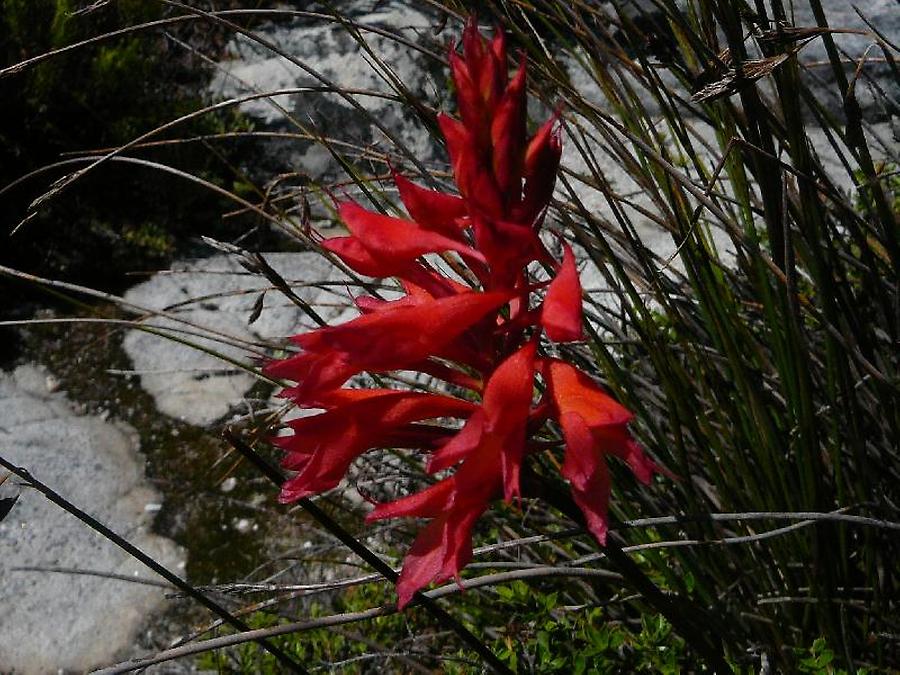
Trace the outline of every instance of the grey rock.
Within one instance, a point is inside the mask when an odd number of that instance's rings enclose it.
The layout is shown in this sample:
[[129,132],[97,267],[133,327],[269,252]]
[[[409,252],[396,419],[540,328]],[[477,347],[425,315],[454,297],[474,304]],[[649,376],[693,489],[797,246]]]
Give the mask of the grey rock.
[[[0,672],[55,673],[61,670],[82,672],[126,656],[149,617],[165,608],[164,590],[158,587],[85,575],[18,570],[26,566],[74,568],[158,580],[150,570],[35,491],[18,487],[19,479],[11,476],[0,488],[0,498],[18,492],[19,499],[0,527]],[[48,392],[45,372],[34,366],[23,366],[10,373],[0,373],[0,436],[3,456],[22,467],[169,568],[178,572],[184,566],[184,553],[171,542],[150,532],[152,515],[145,511],[145,505],[159,502],[159,495],[147,485],[135,432],[127,426],[76,413],[63,394]]]
[[[145,390],[152,395],[159,411],[192,424],[205,426],[224,416],[241,402],[257,380],[254,375],[228,360],[251,367],[260,350],[253,345],[262,338],[283,338],[314,326],[313,320],[276,290],[266,292],[262,314],[251,324],[247,323],[260,293],[271,284],[263,278],[245,271],[234,257],[218,255],[210,258],[176,263],[170,272],[159,274],[129,290],[125,296],[126,301],[150,311],[170,308],[164,317],[151,317],[144,322],[149,327],[191,332],[173,334],[196,344],[193,348],[158,335],[137,330],[129,331],[124,340],[124,347]],[[303,300],[313,305],[324,319],[333,322],[343,313],[349,303],[349,292],[344,285],[322,288],[302,284],[345,280],[343,276],[323,257],[315,253],[272,253],[263,255],[270,265],[286,280],[296,284],[295,291]]]
[[[896,0],[869,0],[862,2],[847,0],[820,0],[827,25],[834,30],[867,31],[866,35],[848,32],[836,33],[831,36],[844,63],[843,68],[846,79],[853,82],[858,63],[865,57],[865,66],[861,68],[855,92],[859,104],[866,118],[872,121],[883,121],[900,106],[900,84],[888,64],[882,62],[884,55],[876,45],[877,37],[866,22],[895,45],[900,35],[900,3]],[[806,68],[802,76],[818,101],[833,115],[843,119],[844,94],[829,62],[825,38],[817,37],[806,42],[797,57]],[[643,27],[663,41],[667,40],[665,17],[654,0],[616,0],[609,6],[618,6],[620,12]],[[787,24],[801,28],[816,28],[818,24],[811,5],[807,0],[786,4]],[[691,94],[667,72],[660,71],[662,78],[669,87],[685,96]],[[746,44],[750,57],[757,58],[761,55],[751,39]],[[767,92],[771,91],[771,78],[765,78],[757,85]],[[646,108],[655,110],[655,102],[644,95]],[[774,20],[771,3],[766,3],[767,19]],[[724,35],[719,35],[720,47],[727,45]],[[666,47],[671,50],[678,49],[673,41]],[[652,51],[654,37],[647,37]],[[682,7],[688,3],[678,2]]]
[[[357,150],[343,146],[335,146],[352,160],[366,147],[394,148],[393,140],[385,139],[384,128],[409,150],[409,154],[421,161],[429,161],[436,149],[419,119],[403,104],[380,95],[395,95],[384,74],[386,70],[417,97],[429,99],[445,85],[436,86],[433,79],[446,77],[430,59],[409,46],[377,33],[361,29],[358,36],[368,44],[368,54],[341,23],[320,20],[259,28],[262,37],[292,59],[304,64],[305,68],[245,36],[238,36],[229,45],[227,58],[221,62],[209,89],[212,95],[221,99],[302,87],[322,87],[325,82],[355,92],[345,96],[316,90],[242,102],[239,109],[271,129],[300,132],[302,127],[313,127],[318,134],[358,146]],[[341,12],[361,25],[383,28],[415,43],[423,35],[429,34],[435,21],[408,3],[357,0],[341,4]],[[315,142],[293,141],[266,146],[270,166],[300,170],[317,180],[343,175],[343,170],[331,154]]]

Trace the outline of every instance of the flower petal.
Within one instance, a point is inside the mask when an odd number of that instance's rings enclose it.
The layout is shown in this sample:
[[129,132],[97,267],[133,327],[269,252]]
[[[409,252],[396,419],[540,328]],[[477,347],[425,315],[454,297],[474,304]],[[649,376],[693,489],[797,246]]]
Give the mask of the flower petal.
[[475,504],[453,509],[440,515],[420,532],[404,561],[404,565],[397,583],[398,607],[402,609],[412,598],[416,592],[430,583],[443,581],[458,574],[461,569],[472,559],[471,530],[487,504]]
[[583,418],[577,413],[570,412],[562,415],[560,421],[566,445],[562,475],[570,481],[573,498],[584,515],[588,528],[601,545],[605,545],[608,528],[606,519],[611,488],[608,469],[604,455],[598,450],[590,429]]
[[468,329],[507,302],[511,294],[502,292],[482,293],[468,292],[410,305],[401,301],[386,303],[370,312],[338,326],[329,326],[296,336],[292,340],[303,348],[304,352],[284,360],[270,363],[263,369],[268,375],[299,381],[298,386],[287,390],[286,395],[300,403],[341,385],[351,376],[362,371],[384,372],[406,368],[433,355],[439,355]]
[[523,203],[515,212],[515,220],[538,226],[540,216],[548,205],[553,193],[561,155],[561,146],[556,115],[541,127],[529,143],[525,155],[525,166],[524,173],[525,181]]
[[560,417],[570,412],[578,413],[590,428],[608,425],[625,425],[633,418],[633,414],[607,394],[592,380],[585,374],[570,364],[557,359],[543,359],[542,369],[550,387],[555,406]]
[[359,238],[352,236],[329,238],[321,243],[322,247],[338,256],[342,261],[357,273],[377,278],[391,276],[397,273],[405,263],[400,263],[393,261],[380,260],[372,255],[362,244]]
[[525,87],[526,69],[524,58],[516,74],[510,83],[496,109],[491,126],[491,133],[493,172],[499,189],[507,197],[507,203],[516,203],[520,200],[526,129]]
[[458,236],[461,228],[457,221],[469,214],[464,200],[458,196],[420,187],[400,174],[395,173],[393,177],[403,203],[413,220],[426,229],[442,233],[451,236]]
[[447,509],[452,497],[456,481],[452,478],[447,478],[436,483],[421,491],[388,503],[378,504],[366,517],[367,522],[400,517],[415,517],[436,518]]
[[537,342],[532,340],[499,365],[486,384],[483,403],[486,420],[485,433],[499,444],[499,458],[504,487],[504,496],[507,502],[520,493],[520,472],[525,445],[525,434],[533,393],[534,364]]
[[383,390],[376,394],[356,399],[318,415],[292,421],[289,425],[294,431],[294,436],[280,442],[287,451],[286,466],[299,469],[300,473],[287,481],[282,488],[280,499],[284,502],[298,499],[333,488],[339,483],[354,459],[371,448],[385,446],[390,442],[393,429],[406,428],[410,422],[441,417],[467,416],[474,406],[471,402],[447,396],[414,392]]
[[483,436],[485,426],[484,421],[485,416],[483,410],[479,410],[471,415],[463,427],[429,459],[426,469],[427,473],[434,473],[450,467],[466,457],[479,447]]
[[476,84],[473,80],[473,76],[466,61],[457,54],[455,50],[451,49],[448,58],[455,87],[459,114],[465,127],[479,136],[481,132],[487,113],[484,109],[484,101]]
[[503,200],[493,176],[487,149],[479,147],[476,136],[460,122],[444,114],[439,114],[438,122],[447,144],[455,179],[461,194],[469,203],[471,213],[472,207],[490,216],[499,217],[503,212]]
[[583,339],[582,316],[582,291],[574,255],[569,245],[564,243],[564,254],[563,261],[549,287],[543,303],[541,322],[549,338],[556,342],[569,342]]
[[481,262],[485,261],[483,255],[463,242],[451,238],[439,233],[424,229],[417,223],[368,211],[354,202],[346,202],[341,205],[339,212],[341,218],[351,232],[375,259],[394,261],[411,261],[415,258],[424,254],[444,251],[455,251],[468,258]]

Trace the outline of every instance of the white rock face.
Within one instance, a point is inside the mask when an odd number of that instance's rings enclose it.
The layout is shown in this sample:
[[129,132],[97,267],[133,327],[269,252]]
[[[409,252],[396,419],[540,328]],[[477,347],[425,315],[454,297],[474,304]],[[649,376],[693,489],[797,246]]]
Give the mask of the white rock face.
[[[210,258],[174,264],[172,272],[159,274],[129,290],[124,299],[147,310],[167,310],[167,318],[153,317],[144,321],[147,326],[190,331],[201,335],[181,335],[201,348],[215,351],[223,357],[248,365],[262,352],[251,344],[262,338],[286,337],[316,325],[303,311],[274,289],[266,293],[262,313],[252,325],[248,321],[261,291],[271,285],[264,278],[247,272],[232,256],[218,255]],[[241,404],[244,396],[256,381],[255,376],[219,357],[147,332],[132,329],[124,339],[124,347],[140,377],[142,387],[152,395],[160,412],[199,426],[210,424]],[[263,257],[285,280],[299,284],[340,281],[345,279],[327,260],[315,253],[268,253]],[[338,284],[331,287],[295,286],[296,295],[315,307],[324,320],[333,323],[345,311],[350,300],[346,285]],[[237,344],[218,342],[216,336]]]
[[[26,566],[77,568],[159,580],[150,570],[35,491],[20,488],[17,477],[10,477],[0,488],[0,496],[9,497],[19,492],[19,499],[0,527],[0,672],[35,673],[80,672],[115,661],[120,656],[129,655],[141,627],[165,605],[163,588],[85,575],[16,570]],[[159,502],[159,496],[147,485],[134,431],[129,427],[76,413],[63,394],[49,392],[47,374],[35,366],[23,366],[10,373],[0,373],[0,454],[25,469],[174,572],[183,567],[184,554],[173,543],[152,533],[146,505]]]
[[[372,53],[367,53],[341,23],[321,19],[311,23],[306,21],[291,25],[279,25],[261,29],[264,38],[305,68],[245,36],[238,36],[229,45],[229,57],[221,63],[209,89],[213,96],[222,99],[303,87],[322,87],[325,82],[350,91],[349,95],[359,108],[342,95],[318,91],[308,91],[253,100],[240,104],[241,110],[271,128],[300,131],[285,113],[294,117],[302,126],[313,124],[317,133],[362,146],[385,143],[384,148],[394,147],[377,124],[382,125],[420,161],[429,161],[434,151],[434,145],[419,122],[403,105],[378,94],[397,94],[385,77],[391,76],[420,98],[431,99],[435,91],[445,88],[434,84],[434,61],[406,44],[363,28],[358,32]],[[418,35],[430,33],[435,21],[412,7],[415,3],[387,3],[356,0],[341,4],[340,11],[361,26],[373,26],[389,31],[415,43]],[[317,145],[299,142],[277,145],[279,153],[287,152],[286,163],[318,178],[340,168],[333,157]],[[355,152],[339,146],[338,151]]]
[[[640,212],[639,207],[652,214],[658,210],[648,193],[637,183],[617,158],[600,147],[591,147],[592,162],[617,195],[625,196],[630,205],[619,201],[618,206],[632,218],[638,235],[645,246],[664,259],[668,259],[676,250],[679,244],[673,236]],[[817,127],[808,127],[806,131],[812,150],[838,189],[847,194],[852,194],[855,189],[854,183],[822,129]],[[720,147],[713,128],[697,120],[690,122],[696,151],[711,173],[726,149]],[[602,191],[572,177],[570,181],[578,198],[589,213],[615,223],[614,213]],[[875,158],[883,158],[890,155],[892,144],[892,131],[888,123],[876,123],[867,128],[872,153]],[[563,156],[561,161],[562,167],[592,179],[589,168],[576,143],[563,137]],[[727,262],[735,256],[734,243],[723,230],[715,229],[710,233],[718,251]],[[582,94],[590,101],[593,95],[598,103],[602,100],[602,94],[594,88],[593,93],[586,84]],[[570,195],[557,183],[556,196],[562,200],[571,200]],[[721,176],[715,189],[720,190],[728,184],[727,177]],[[673,263],[677,269],[682,269],[677,259]]]

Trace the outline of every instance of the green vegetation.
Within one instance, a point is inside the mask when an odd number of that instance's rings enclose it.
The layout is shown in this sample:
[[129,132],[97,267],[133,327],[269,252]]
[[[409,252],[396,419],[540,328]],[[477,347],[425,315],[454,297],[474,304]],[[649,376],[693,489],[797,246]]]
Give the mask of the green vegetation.
[[[0,79],[0,188],[30,172],[60,161],[69,162],[4,193],[0,228],[7,233],[27,214],[29,203],[46,191],[48,183],[86,165],[75,158],[120,146],[157,127],[204,106],[202,92],[208,75],[200,62],[158,29],[134,32],[63,53]],[[123,273],[164,264],[176,248],[184,249],[203,222],[210,232],[218,229],[223,202],[181,179],[168,177],[149,169],[111,164],[83,180],[79,188],[49,202],[1,248],[0,262],[49,276],[63,275],[100,287],[121,287]],[[171,14],[162,3],[133,0],[118,0],[86,13],[76,11],[83,5],[69,0],[1,0],[0,5],[0,67],[7,67],[27,59],[125,27],[160,20]],[[179,143],[129,152],[135,156],[180,168],[218,183],[229,181],[230,171],[204,143]],[[229,112],[195,118],[161,138],[178,139],[242,128],[242,121]],[[166,29],[177,38],[178,25]],[[98,258],[108,261],[102,268],[95,264]],[[215,31],[206,31],[211,41]]]

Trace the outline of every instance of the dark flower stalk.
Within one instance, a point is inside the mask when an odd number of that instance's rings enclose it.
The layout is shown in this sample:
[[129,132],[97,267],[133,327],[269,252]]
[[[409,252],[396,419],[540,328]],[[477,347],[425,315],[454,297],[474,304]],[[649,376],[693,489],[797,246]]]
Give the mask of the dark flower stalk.
[[[405,295],[390,302],[365,297],[356,299],[362,316],[341,325],[325,327],[291,338],[301,351],[266,367],[267,374],[298,383],[282,393],[299,407],[323,412],[287,423],[293,433],[274,440],[286,453],[283,466],[294,473],[282,486],[280,501],[291,502],[336,487],[355,458],[373,448],[413,448],[430,453],[425,470],[453,472],[420,492],[377,506],[366,519],[413,517],[430,519],[408,552],[397,586],[401,608],[424,586],[458,576],[472,556],[472,527],[496,497],[511,501],[521,496],[520,477],[524,457],[545,447],[534,438],[549,423],[561,429],[566,451],[562,472],[591,532],[602,546],[606,541],[610,479],[606,457],[613,456],[626,462],[640,481],[648,484],[657,468],[626,429],[633,415],[572,364],[543,354],[542,337],[558,343],[582,340],[582,293],[574,255],[566,244],[562,261],[556,262],[538,235],[553,191],[561,153],[558,124],[554,115],[529,138],[526,127],[526,68],[524,59],[510,79],[503,34],[486,41],[471,20],[463,33],[461,54],[451,51],[450,63],[459,105],[459,120],[442,114],[438,120],[448,148],[459,195],[426,190],[397,174],[394,179],[410,219],[375,214],[352,202],[342,204],[338,213],[351,234],[327,240],[322,244],[360,274],[399,279]],[[466,397],[386,389],[349,389],[343,385],[360,372],[383,373],[397,370],[419,371],[468,391]],[[478,283],[473,289],[438,271],[423,256],[430,254],[456,255]],[[528,268],[538,262],[555,271],[549,283],[537,283]],[[459,429],[422,423],[447,418],[460,420]],[[538,396],[535,377],[544,383]]]

